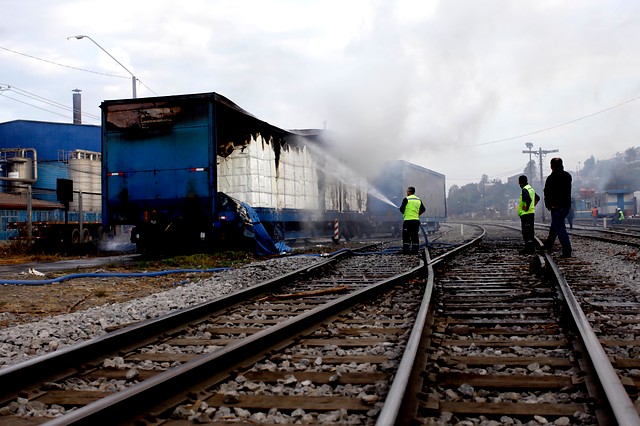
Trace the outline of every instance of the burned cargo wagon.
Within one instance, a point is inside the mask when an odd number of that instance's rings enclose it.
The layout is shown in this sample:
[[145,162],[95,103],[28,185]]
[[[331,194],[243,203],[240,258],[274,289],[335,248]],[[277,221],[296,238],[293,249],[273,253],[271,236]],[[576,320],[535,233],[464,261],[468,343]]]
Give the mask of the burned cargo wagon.
[[346,224],[360,222],[366,217],[367,183],[365,178],[346,179],[332,175],[321,153],[323,130],[287,131],[258,119],[217,93],[204,93],[153,98],[106,101],[102,102],[103,222],[108,230],[120,225],[134,225],[131,238],[141,249],[176,244],[226,246],[244,242],[250,220],[247,208],[272,237],[281,239],[306,235],[330,235],[332,221],[336,219]]

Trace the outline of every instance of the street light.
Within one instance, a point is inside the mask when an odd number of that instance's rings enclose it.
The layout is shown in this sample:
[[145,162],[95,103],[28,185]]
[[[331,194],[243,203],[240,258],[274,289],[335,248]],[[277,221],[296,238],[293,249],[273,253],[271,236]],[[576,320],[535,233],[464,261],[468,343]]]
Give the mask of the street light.
[[77,35],[75,36],[67,37],[68,40],[74,38],[79,40],[85,38],[89,39],[93,43],[110,57],[124,69],[132,76],[132,88],[133,98],[137,98],[136,91],[136,82],[137,80],[134,74],[130,71],[121,63],[101,46],[94,40],[90,37],[86,35]]

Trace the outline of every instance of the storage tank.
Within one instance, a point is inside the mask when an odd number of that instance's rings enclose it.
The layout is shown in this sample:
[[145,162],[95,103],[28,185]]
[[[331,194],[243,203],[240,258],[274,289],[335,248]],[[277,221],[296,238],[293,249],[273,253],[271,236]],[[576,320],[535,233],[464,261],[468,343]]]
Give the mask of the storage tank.
[[[16,157],[7,158],[8,171],[7,169],[7,177],[15,179],[33,179],[33,160],[28,157]],[[27,185],[23,182],[7,181],[6,192],[15,194],[24,195],[28,193]]]
[[101,211],[101,153],[92,151],[76,150],[69,153],[68,164],[68,178],[73,180],[74,200],[70,205],[70,210],[78,211],[79,207],[78,202],[78,191],[82,191],[83,195],[83,211]]

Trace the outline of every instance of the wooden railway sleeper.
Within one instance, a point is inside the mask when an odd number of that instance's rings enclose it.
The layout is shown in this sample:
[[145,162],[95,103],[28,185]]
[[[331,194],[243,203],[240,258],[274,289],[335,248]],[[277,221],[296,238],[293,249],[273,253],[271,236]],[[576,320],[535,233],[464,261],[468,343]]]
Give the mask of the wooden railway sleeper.
[[148,406],[165,394],[174,394],[190,380],[200,381],[211,369],[215,370],[236,364],[241,357],[253,356],[287,335],[307,326],[312,322],[322,322],[326,316],[333,314],[368,294],[375,294],[419,272],[422,268],[423,264],[407,272],[381,281],[377,284],[357,291],[280,323],[229,345],[216,352],[203,355],[189,362],[158,374],[152,378],[71,412],[66,415],[51,421],[49,425],[78,424],[94,424],[106,418],[114,419],[118,416]]

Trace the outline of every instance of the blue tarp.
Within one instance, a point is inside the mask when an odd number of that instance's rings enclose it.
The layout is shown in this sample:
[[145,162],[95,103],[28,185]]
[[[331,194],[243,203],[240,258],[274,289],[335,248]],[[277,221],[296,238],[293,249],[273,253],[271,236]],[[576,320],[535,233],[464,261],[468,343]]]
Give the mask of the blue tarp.
[[242,202],[238,202],[241,217],[244,219],[244,233],[246,237],[254,239],[256,244],[256,254],[261,256],[290,253],[293,250],[283,242],[275,242],[264,227],[258,215],[252,207],[246,203]]

